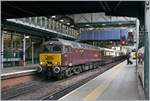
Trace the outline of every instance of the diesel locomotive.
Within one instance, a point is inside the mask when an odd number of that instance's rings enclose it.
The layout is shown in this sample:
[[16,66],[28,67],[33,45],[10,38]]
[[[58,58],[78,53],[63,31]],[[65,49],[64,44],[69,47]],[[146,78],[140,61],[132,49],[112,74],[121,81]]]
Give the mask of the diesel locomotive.
[[124,54],[122,52],[113,50],[111,49],[97,47],[90,45],[76,42],[72,41],[68,41],[63,39],[55,38],[56,39],[51,39],[51,41],[48,41],[42,44],[42,51],[39,56],[39,60],[40,66],[38,69],[38,71],[48,77],[56,77],[57,79],[61,79],[65,77],[69,77],[74,74],[76,74],[76,75],[84,71],[85,71],[97,68],[105,64],[111,63],[112,62],[117,61],[124,58]]

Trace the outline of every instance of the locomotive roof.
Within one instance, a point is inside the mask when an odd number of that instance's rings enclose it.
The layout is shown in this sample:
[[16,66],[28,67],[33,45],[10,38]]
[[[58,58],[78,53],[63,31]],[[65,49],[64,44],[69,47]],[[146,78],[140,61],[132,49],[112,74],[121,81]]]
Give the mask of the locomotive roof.
[[122,51],[116,50],[105,48],[100,48],[100,50],[103,50],[113,52],[120,52]]
[[70,45],[70,46],[75,48],[79,48],[92,49],[99,49],[97,47],[90,45],[76,42],[72,41],[70,41],[62,39],[58,39],[62,44],[66,45]]
[[72,41],[62,39],[58,38],[54,38],[49,41],[44,43],[45,44],[52,44],[53,43],[60,44],[73,47],[74,48],[78,48],[91,49],[96,49],[108,51],[117,52],[121,52],[116,50],[106,48],[96,47],[88,44],[80,43]]
[[[49,43],[53,41],[58,43],[61,44],[73,47],[74,48],[79,48],[92,49],[99,49],[99,48],[91,45],[80,43],[72,41],[64,40],[65,39],[53,38],[55,39],[50,39],[52,40],[47,43]],[[45,44],[47,44],[46,42]]]

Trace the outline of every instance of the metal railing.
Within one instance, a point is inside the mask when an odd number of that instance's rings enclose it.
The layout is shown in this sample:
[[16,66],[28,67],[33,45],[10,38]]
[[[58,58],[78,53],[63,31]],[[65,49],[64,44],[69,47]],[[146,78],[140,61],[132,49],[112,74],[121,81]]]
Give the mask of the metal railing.
[[50,19],[46,17],[31,17],[27,18],[22,18],[14,19],[10,19],[7,21],[12,21],[17,23],[24,24],[28,26],[29,26],[45,30],[52,32],[56,32],[55,33],[63,35],[74,38],[77,38],[79,34],[78,30],[76,30],[59,22],[60,21],[56,21],[52,19]]

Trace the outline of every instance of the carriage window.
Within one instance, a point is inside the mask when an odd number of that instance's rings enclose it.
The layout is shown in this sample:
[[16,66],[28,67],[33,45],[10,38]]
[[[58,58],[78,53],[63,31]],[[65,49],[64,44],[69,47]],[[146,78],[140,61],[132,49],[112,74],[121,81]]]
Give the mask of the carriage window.
[[55,45],[52,47],[52,51],[55,52],[60,52],[62,50],[61,46],[57,45]]
[[110,52],[106,52],[106,56],[109,56],[110,54]]

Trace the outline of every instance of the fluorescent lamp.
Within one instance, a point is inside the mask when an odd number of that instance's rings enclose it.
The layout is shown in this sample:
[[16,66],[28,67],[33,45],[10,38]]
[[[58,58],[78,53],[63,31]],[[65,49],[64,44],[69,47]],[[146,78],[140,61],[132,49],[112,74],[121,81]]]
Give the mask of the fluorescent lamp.
[[59,21],[64,22],[64,20],[62,19]]
[[117,23],[120,25],[122,25],[122,23]]
[[52,18],[56,18],[56,16],[51,16]]
[[67,25],[70,25],[70,23],[67,23]]
[[91,25],[87,24],[84,26],[88,26],[87,27]]
[[129,32],[133,32],[133,29],[129,29]]
[[71,25],[71,27],[74,27],[74,25]]
[[89,30],[93,30],[95,28],[89,28]]
[[30,36],[25,36],[26,39],[30,38]]

